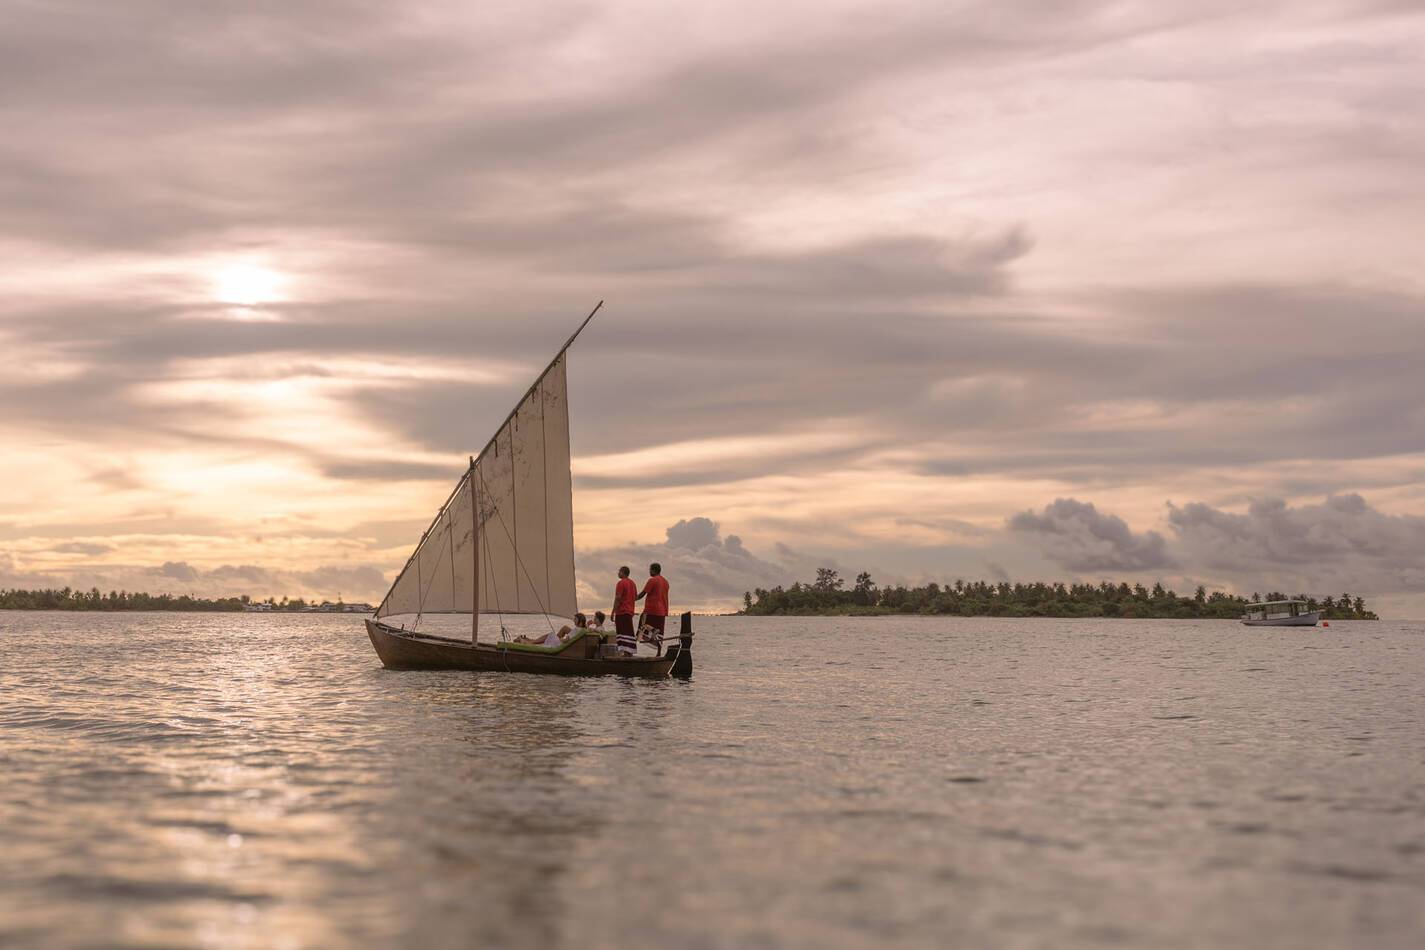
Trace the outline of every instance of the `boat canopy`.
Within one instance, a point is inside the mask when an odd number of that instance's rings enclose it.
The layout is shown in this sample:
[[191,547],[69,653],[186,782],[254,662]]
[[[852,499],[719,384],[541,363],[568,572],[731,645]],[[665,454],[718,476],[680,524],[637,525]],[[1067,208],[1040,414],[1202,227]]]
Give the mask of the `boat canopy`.
[[1296,599],[1290,600],[1273,601],[1250,603],[1246,605],[1247,609],[1282,606],[1287,606],[1295,604],[1306,606],[1308,601]]

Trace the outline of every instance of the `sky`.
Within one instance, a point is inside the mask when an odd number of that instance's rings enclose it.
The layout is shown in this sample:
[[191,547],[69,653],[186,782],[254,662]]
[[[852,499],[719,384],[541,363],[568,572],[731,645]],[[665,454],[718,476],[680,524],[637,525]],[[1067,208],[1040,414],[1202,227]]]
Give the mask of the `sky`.
[[0,584],[378,600],[464,467],[594,302],[607,301],[569,358],[580,604],[603,605],[619,563],[664,562],[676,607],[733,608],[744,590],[809,578],[823,564],[885,584],[968,579],[1160,581],[1179,589],[1363,595],[1386,616],[1425,618],[1425,287],[1420,225],[1425,218],[1425,8],[1414,2],[1068,2],[502,3],[225,0],[0,1]]

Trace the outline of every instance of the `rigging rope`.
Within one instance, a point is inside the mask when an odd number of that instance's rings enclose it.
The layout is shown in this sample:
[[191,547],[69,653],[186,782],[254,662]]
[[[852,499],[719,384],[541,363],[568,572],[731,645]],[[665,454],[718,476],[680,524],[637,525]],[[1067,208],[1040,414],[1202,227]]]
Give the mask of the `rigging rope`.
[[[432,565],[433,569],[431,575],[430,581],[424,584],[425,589],[421,590],[416,618],[412,626],[413,631],[418,630],[423,614],[424,605],[436,576],[436,571],[439,567],[440,560],[444,555],[444,551],[437,550],[437,561]],[[447,535],[451,535],[451,520],[447,515],[447,511],[443,510],[437,519],[444,518]],[[418,581],[419,585],[421,576],[419,561],[417,561]],[[452,563],[452,592],[454,583],[453,562]]]
[[[492,579],[490,587],[495,604],[495,612],[499,625],[501,641],[507,639],[503,619],[503,614],[499,602],[498,587],[493,580],[493,570],[487,531],[479,530],[484,525],[477,525],[480,543],[483,547],[485,556],[482,560],[481,574],[490,574]],[[476,583],[480,584],[484,577],[476,577]],[[483,475],[480,475],[480,485],[484,487]]]
[[[539,594],[538,589],[520,557],[516,543],[508,527],[505,523],[498,505],[494,505],[493,510],[510,542],[515,561],[527,580],[551,631],[554,631],[549,612]],[[478,472],[482,489],[486,487],[482,472]],[[518,578],[516,578],[516,589],[518,586]],[[546,565],[546,573],[548,569]]]

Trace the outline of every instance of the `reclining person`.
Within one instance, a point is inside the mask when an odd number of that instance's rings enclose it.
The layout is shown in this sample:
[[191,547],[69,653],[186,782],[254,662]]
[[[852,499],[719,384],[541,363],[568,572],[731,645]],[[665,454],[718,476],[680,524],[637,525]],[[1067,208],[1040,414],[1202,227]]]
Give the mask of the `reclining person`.
[[557,631],[551,630],[547,635],[531,637],[522,636],[515,638],[514,643],[535,644],[547,647],[560,647],[578,630],[588,629],[588,622],[586,616],[582,613],[576,613],[574,619],[574,626],[565,625]]

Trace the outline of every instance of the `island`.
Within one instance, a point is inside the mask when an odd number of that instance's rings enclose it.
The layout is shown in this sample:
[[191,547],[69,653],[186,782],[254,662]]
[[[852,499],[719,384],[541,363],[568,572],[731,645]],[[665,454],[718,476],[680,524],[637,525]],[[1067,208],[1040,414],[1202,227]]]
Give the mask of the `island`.
[[290,598],[256,600],[247,595],[218,598],[205,598],[192,595],[152,594],[140,592],[114,591],[104,594],[97,587],[84,591],[64,587],[31,590],[19,589],[0,589],[0,610],[46,610],[115,612],[130,611],[229,612],[370,613],[375,609],[367,603],[343,603],[339,597],[337,601],[309,602],[302,598]]
[[[866,571],[858,574],[849,589],[837,570],[820,568],[814,581],[745,592],[742,615],[866,615],[899,614],[992,617],[1239,619],[1248,603],[1292,599],[1279,592],[1246,597],[1198,586],[1191,596],[1181,596],[1157,582],[1151,589],[1137,583],[1103,581],[1097,584],[1052,582],[1017,583],[956,580],[943,586],[935,581],[920,587],[878,586]],[[1377,620],[1377,615],[1368,609],[1364,599],[1345,592],[1338,597],[1295,595],[1328,620]]]

